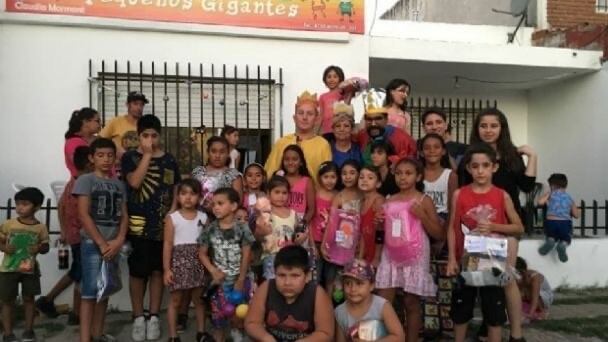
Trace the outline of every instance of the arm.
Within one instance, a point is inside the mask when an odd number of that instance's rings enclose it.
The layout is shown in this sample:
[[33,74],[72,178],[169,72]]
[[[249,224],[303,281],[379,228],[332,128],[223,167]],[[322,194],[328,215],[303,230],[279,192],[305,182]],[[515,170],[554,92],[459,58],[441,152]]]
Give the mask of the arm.
[[32,247],[34,248],[30,248],[30,253],[31,255],[42,254],[47,254],[50,248],[49,243],[48,227],[44,226],[43,226],[40,232],[38,237],[39,241],[38,245]]
[[455,171],[451,171],[449,176],[448,183],[448,191],[447,195],[448,199],[448,213],[451,213],[452,209],[452,198],[454,193],[458,188],[458,178]]
[[506,215],[510,223],[506,224],[501,224],[486,222],[479,222],[477,228],[481,234],[494,232],[510,236],[518,236],[524,232],[524,228],[520,218],[514,207],[513,203],[510,197],[507,193],[503,191]]
[[121,219],[119,225],[119,230],[118,234],[116,238],[107,242],[108,246],[108,250],[106,253],[102,253],[104,257],[109,259],[112,258],[118,254],[123,245],[125,240],[128,227],[128,219],[127,206],[126,201],[123,201],[121,209],[122,210]]
[[275,342],[276,340],[266,331],[264,322],[265,312],[265,304],[268,293],[268,281],[266,281],[256,290],[250,303],[248,312],[244,322],[244,326],[247,333],[253,340],[264,342]]
[[241,156],[240,151],[237,155],[236,159],[235,160],[235,165],[237,169],[238,169],[238,168],[240,164],[241,158]]
[[576,202],[573,201],[572,207],[571,210],[571,216],[574,218],[579,218],[580,216],[580,210],[577,205]]
[[336,331],[335,338],[335,342],[347,342],[346,336],[345,335],[343,331],[339,328],[337,323],[335,323],[336,325]]
[[218,268],[214,265],[209,257],[209,252],[208,254],[209,249],[207,245],[202,245],[199,249],[199,259],[204,266],[209,272],[212,276],[214,283],[218,284],[222,282],[225,276],[223,272]]
[[531,316],[534,315],[539,307],[540,290],[544,277],[541,273],[536,273],[536,275],[531,278],[530,287],[530,309],[529,313]]
[[[67,235],[66,218],[65,219],[66,211],[65,204],[66,196],[68,196],[67,191],[64,190],[64,191],[58,202],[57,207],[58,213],[58,217],[60,228],[60,240],[65,243],[66,235]],[[71,193],[68,195],[71,196]]]
[[309,342],[332,341],[334,336],[335,322],[334,317],[333,306],[329,298],[323,289],[318,285],[316,290],[314,319],[315,323],[315,331],[310,335],[297,341],[302,342]]
[[522,154],[526,156],[527,156],[528,160],[524,174],[529,177],[533,177],[535,178],[537,174],[537,155],[535,151],[529,146],[527,145],[523,145],[518,148],[517,151]]
[[387,330],[388,335],[376,341],[378,342],[396,342],[405,341],[405,335],[404,330],[395,311],[390,303],[386,302],[383,307],[382,314],[382,319]]
[[171,218],[167,215],[165,220],[163,242],[163,270],[164,282],[166,286],[167,286],[173,283],[173,275],[171,269],[171,263],[173,246],[174,238],[174,227]]
[[419,218],[426,232],[432,237],[438,240],[445,240],[445,233],[439,222],[438,216],[435,209],[434,205],[432,201],[428,196],[424,196],[420,202],[414,202],[411,207],[410,210],[415,216]]
[[[141,186],[145,178],[149,168],[152,157],[152,152],[151,141],[149,147],[144,148],[145,141],[141,140],[141,147],[144,152],[142,157],[134,171],[125,174],[125,179],[129,186],[135,189],[139,189]],[[126,164],[124,163],[132,163],[132,161],[123,160],[122,167],[124,171]]]
[[[456,259],[456,238],[454,228],[455,230],[456,214],[456,206],[458,199],[459,194],[459,190],[456,190],[453,195],[452,202],[452,210],[450,210],[450,215],[449,219],[447,235],[448,249],[448,259],[447,276],[454,276],[458,274],[459,270],[458,262]],[[460,218],[457,219],[460,220]]]
[[244,283],[246,278],[250,263],[251,257],[251,245],[242,246],[242,254],[240,267],[239,271],[239,275],[234,285],[234,289],[241,292],[244,288]]
[[549,190],[548,192],[544,193],[538,200],[538,205],[542,206],[546,205],[550,197],[551,193]]
[[306,223],[310,223],[315,212],[315,204],[316,206],[315,199],[315,195],[314,183],[311,178],[308,179],[306,190],[306,202],[307,200],[306,213],[304,219]]

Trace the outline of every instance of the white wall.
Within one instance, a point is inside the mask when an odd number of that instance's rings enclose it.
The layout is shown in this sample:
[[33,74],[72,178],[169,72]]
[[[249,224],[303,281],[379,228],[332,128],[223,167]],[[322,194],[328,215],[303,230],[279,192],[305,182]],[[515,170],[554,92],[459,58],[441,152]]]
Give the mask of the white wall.
[[530,91],[529,96],[528,134],[530,143],[539,153],[539,166],[538,179],[545,183],[550,174],[556,172],[565,173],[569,179],[569,191],[578,199],[603,201],[608,198],[608,182],[605,177],[608,164],[606,148],[608,141],[606,130],[608,123],[608,65],[604,65],[599,72]]

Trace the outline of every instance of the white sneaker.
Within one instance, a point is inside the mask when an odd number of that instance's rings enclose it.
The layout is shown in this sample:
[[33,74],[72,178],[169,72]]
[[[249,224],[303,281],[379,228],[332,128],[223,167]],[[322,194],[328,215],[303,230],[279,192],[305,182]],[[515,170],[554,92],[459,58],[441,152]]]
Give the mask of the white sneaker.
[[146,337],[146,321],[144,316],[139,316],[133,321],[132,330],[132,334],[131,336],[133,341],[138,342],[145,341]]
[[161,335],[159,317],[154,315],[150,317],[148,321],[146,323],[146,340],[155,340],[159,339]]

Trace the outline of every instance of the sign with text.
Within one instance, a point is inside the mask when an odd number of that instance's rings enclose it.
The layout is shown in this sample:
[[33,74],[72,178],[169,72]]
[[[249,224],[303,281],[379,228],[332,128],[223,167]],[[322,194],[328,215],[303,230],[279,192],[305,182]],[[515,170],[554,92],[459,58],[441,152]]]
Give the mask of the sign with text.
[[364,0],[6,0],[6,10],[10,12],[18,12],[88,16],[160,21],[241,26],[298,30],[351,32],[360,34],[364,33]]

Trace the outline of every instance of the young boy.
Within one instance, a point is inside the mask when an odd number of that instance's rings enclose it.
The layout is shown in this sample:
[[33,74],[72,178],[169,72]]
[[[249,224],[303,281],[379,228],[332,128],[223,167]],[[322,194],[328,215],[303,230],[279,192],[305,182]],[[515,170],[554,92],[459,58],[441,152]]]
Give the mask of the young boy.
[[546,204],[547,208],[546,218],[544,223],[545,227],[546,241],[538,250],[540,255],[547,255],[555,246],[560,262],[566,262],[569,260],[565,249],[571,244],[572,226],[572,217],[579,218],[579,210],[571,196],[565,191],[567,187],[568,181],[565,174],[554,173],[547,179],[551,190],[545,194],[539,199],[538,204],[542,206]]
[[0,300],[2,304],[2,320],[4,333],[3,342],[14,342],[19,341],[13,333],[12,316],[15,298],[18,294],[19,283],[21,286],[21,293],[25,314],[25,327],[21,340],[25,342],[35,341],[36,339],[33,329],[34,313],[34,297],[40,294],[40,270],[35,258],[38,253],[45,254],[49,251],[49,242],[48,229],[35,218],[36,211],[40,209],[44,199],[42,192],[36,188],[29,187],[21,190],[14,196],[18,218],[8,220],[0,226],[0,250],[5,254],[0,267]]
[[81,252],[82,274],[81,283],[80,342],[88,342],[92,340],[97,342],[114,341],[113,337],[103,334],[104,325],[108,299],[97,302],[97,282],[101,269],[102,261],[115,261],[125,239],[128,223],[127,218],[126,195],[123,183],[111,176],[116,156],[116,147],[111,140],[104,138],[98,138],[89,147],[89,159],[93,165],[94,172],[79,176],[71,193],[77,197],[79,218],[82,223],[81,238]]
[[[163,232],[163,221],[166,214],[173,209],[174,187],[181,179],[176,159],[170,154],[164,152],[160,145],[161,124],[159,119],[152,115],[144,115],[137,122],[137,131],[140,143],[136,150],[127,151],[122,157],[121,170],[127,186],[129,223],[128,238],[133,248],[128,260],[130,279],[129,283],[134,321],[132,327],[132,341],[156,340],[161,337],[159,315],[163,292],[162,262]],[[148,320],[144,317],[144,296],[147,284],[149,288],[149,304],[150,316]]]
[[82,224],[78,216],[78,209],[77,198],[72,193],[76,179],[83,174],[90,172],[89,151],[88,146],[81,146],[75,149],[73,160],[77,175],[71,179],[66,185],[58,204],[59,219],[61,230],[61,240],[65,243],[69,244],[72,252],[72,264],[70,270],[60,279],[46,296],[39,297],[36,301],[36,307],[47,316],[55,318],[58,314],[54,305],[54,299],[58,296],[73,283],[75,283],[73,294],[73,310],[68,317],[68,325],[79,325],[80,297],[81,295],[79,285],[81,279],[80,236],[80,231]]
[[[473,178],[473,183],[456,191],[453,196],[453,203],[448,232],[448,246],[449,254],[447,276],[455,276],[459,274],[460,264],[464,251],[464,234],[462,230],[462,225],[483,235],[492,234],[515,236],[523,233],[523,226],[511,200],[506,192],[492,185],[492,176],[498,167],[496,153],[491,147],[485,144],[471,146],[467,151],[463,159],[467,170]],[[452,297],[451,315],[454,325],[455,341],[460,342],[465,341],[468,323],[473,316],[473,311],[477,295],[481,297],[481,305],[484,321],[488,328],[488,342],[501,342],[501,327],[506,322],[505,305],[505,293],[502,287],[494,286],[474,287],[463,285],[454,290]],[[477,222],[470,214],[481,208],[487,209],[496,214],[486,221]],[[508,255],[509,263],[514,266],[514,256]],[[512,252],[510,245],[508,253]],[[513,244],[509,239],[509,245]],[[515,340],[511,337],[510,341]]]
[[282,248],[276,255],[274,263],[275,269],[275,279],[264,282],[256,291],[251,302],[245,322],[245,328],[249,336],[256,341],[270,342],[277,341],[332,341],[334,336],[334,321],[331,301],[323,289],[311,281],[307,281],[309,274],[309,258],[306,249],[297,245],[291,245]]

